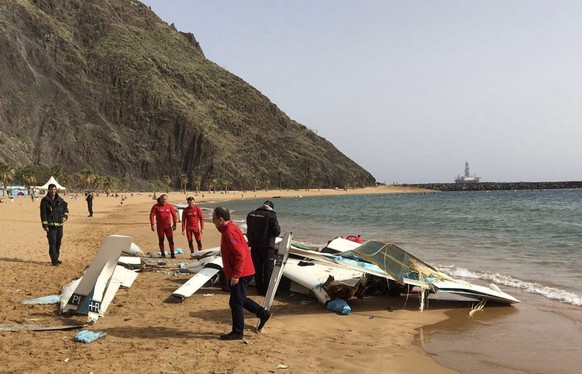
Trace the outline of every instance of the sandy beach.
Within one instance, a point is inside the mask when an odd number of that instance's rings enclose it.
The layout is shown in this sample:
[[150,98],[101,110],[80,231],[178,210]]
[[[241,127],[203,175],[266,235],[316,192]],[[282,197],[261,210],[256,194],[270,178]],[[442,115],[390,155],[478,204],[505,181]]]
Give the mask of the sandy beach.
[[[220,373],[309,372],[316,373],[339,372],[449,373],[454,371],[441,366],[423,351],[418,341],[419,328],[447,320],[448,304],[436,305],[420,314],[417,299],[371,297],[363,300],[349,299],[352,312],[349,316],[341,316],[325,310],[324,306],[305,296],[283,295],[276,297],[272,309],[275,316],[260,335],[254,332],[255,318],[246,313],[246,342],[218,341],[218,335],[229,331],[231,320],[227,293],[213,287],[204,288],[179,304],[170,299],[170,293],[190,278],[185,274],[174,276],[171,269],[141,272],[131,288],[120,290],[104,317],[84,329],[108,333],[105,337],[88,344],[72,341],[78,330],[0,332],[1,372],[59,372],[96,373],[111,372],[184,373],[191,372]],[[0,291],[1,325],[33,324],[47,326],[84,324],[87,316],[64,316],[59,314],[57,305],[23,305],[22,300],[60,293],[63,286],[82,275],[107,236],[113,234],[129,235],[146,252],[158,252],[156,234],[149,229],[148,216],[154,201],[151,193],[128,193],[123,205],[120,198],[97,196],[94,201],[95,217],[88,218],[84,196],[62,195],[69,204],[70,218],[65,225],[61,257],[63,264],[57,267],[50,266],[47,241],[39,219],[39,201],[32,202],[27,196],[0,203],[0,217],[4,246],[0,261]],[[412,189],[388,186],[347,191],[337,190],[236,192],[196,195],[196,202],[211,201],[228,207],[228,200],[246,198],[267,198],[303,195],[408,192]],[[206,249],[219,244],[219,234],[209,221],[202,239]],[[170,192],[169,203],[185,202],[185,193]],[[186,239],[176,230],[176,246],[188,252]],[[191,261],[186,253],[167,261],[169,265]],[[262,303],[251,286],[250,296]]]

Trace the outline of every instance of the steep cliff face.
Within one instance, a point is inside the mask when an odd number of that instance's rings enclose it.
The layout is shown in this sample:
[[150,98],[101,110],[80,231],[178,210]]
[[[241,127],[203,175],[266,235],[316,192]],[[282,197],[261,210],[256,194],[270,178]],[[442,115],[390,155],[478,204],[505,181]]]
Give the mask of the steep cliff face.
[[239,78],[206,59],[194,35],[179,32],[159,19],[148,7],[135,0],[0,0],[0,157],[0,161],[16,166],[34,163],[58,164],[71,173],[90,166],[98,173],[126,178],[131,181],[152,180],[187,174],[190,178],[199,177],[204,181],[216,178],[229,180],[233,188],[249,188],[257,180],[271,179],[271,184],[287,187],[312,186],[339,186],[347,180],[369,185],[376,182],[371,175],[340,152],[330,143],[289,118],[262,94]]

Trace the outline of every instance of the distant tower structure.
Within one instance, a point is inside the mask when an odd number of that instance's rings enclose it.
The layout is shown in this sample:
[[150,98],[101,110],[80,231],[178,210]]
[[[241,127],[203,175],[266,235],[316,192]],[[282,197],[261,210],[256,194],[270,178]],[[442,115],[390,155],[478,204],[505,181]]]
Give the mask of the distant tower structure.
[[455,179],[455,183],[478,183],[480,179],[481,178],[474,175],[475,176],[470,176],[470,170],[468,162],[466,160],[464,172],[464,176],[459,176]]

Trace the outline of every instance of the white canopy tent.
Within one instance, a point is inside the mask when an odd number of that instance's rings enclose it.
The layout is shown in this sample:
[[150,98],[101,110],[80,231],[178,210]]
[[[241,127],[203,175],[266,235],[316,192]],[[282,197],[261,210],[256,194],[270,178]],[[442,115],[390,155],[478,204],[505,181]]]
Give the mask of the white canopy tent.
[[50,178],[44,185],[35,187],[36,189],[47,190],[48,190],[48,186],[51,184],[55,184],[58,190],[66,190],[66,188],[60,185],[52,175]]

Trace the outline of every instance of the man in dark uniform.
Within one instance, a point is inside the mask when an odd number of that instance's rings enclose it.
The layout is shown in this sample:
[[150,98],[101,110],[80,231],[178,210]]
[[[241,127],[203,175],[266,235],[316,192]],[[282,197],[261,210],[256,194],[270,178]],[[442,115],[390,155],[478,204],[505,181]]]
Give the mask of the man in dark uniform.
[[63,224],[68,220],[68,205],[57,193],[57,189],[55,184],[49,184],[47,195],[41,200],[40,207],[40,215],[43,228],[47,234],[49,245],[49,254],[52,266],[57,266],[62,263],[59,259],[61,242],[63,235]]
[[93,217],[93,196],[92,192],[88,192],[86,195],[86,199],[89,215],[88,217]]
[[273,271],[276,254],[275,243],[275,239],[281,232],[276,213],[273,209],[274,205],[270,200],[266,200],[262,206],[248,214],[246,219],[247,227],[247,236],[249,245],[251,248],[252,261],[256,272],[255,277],[255,284],[260,295],[266,295],[270,279]]

